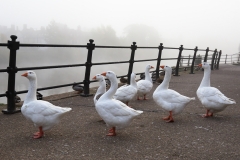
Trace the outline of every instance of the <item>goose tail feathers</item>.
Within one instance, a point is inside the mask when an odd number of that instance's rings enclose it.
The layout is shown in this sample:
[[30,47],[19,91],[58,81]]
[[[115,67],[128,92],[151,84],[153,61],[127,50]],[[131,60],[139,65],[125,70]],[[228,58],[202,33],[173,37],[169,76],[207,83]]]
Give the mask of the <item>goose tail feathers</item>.
[[230,104],[236,104],[236,101],[234,99],[228,98]]
[[63,112],[68,112],[72,110],[72,108],[67,107],[63,107],[65,108],[62,108]]
[[136,111],[138,114],[142,114],[144,112],[140,110],[136,110]]
[[195,100],[195,97],[191,97],[190,100]]

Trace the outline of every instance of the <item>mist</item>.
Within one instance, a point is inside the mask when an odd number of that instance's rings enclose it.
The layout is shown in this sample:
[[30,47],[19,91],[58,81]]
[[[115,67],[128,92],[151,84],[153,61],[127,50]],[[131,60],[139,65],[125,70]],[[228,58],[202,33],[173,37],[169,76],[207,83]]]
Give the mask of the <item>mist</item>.
[[[10,0],[1,2],[0,13],[0,43],[6,43],[10,39],[10,35],[16,35],[21,43],[60,44],[73,44],[84,45],[88,43],[89,39],[93,39],[96,45],[121,46],[130,46],[133,42],[137,42],[137,46],[148,46],[157,47],[161,42],[166,47],[178,47],[182,44],[184,48],[196,48],[205,49],[208,47],[212,50],[216,49],[221,50],[223,54],[233,54],[240,51],[240,33],[239,31],[240,25],[239,21],[240,17],[240,1],[236,0],[227,1],[215,0],[210,1],[206,0],[196,1],[187,0],[179,1],[175,0],[170,2],[166,0],[160,1],[155,0],[145,1],[128,0],[116,1],[107,0],[97,1],[77,1],[73,0],[65,1],[64,0],[52,1]],[[33,48],[21,47],[17,52],[17,67],[27,67],[51,65],[78,64],[86,63],[87,49],[83,48]],[[83,81],[85,71],[85,67],[73,67],[67,68],[43,70],[35,70],[38,77],[38,87],[46,87],[50,86]],[[131,51],[130,49],[100,49],[98,48],[93,51],[93,63],[104,62],[129,60]],[[118,64],[116,65],[92,66],[91,73],[91,77],[98,73],[111,69],[118,75],[122,75],[127,74],[128,64]],[[151,49],[136,49],[135,60],[156,58],[158,51]],[[4,47],[0,47],[0,68],[3,69],[8,66],[9,56],[9,50]],[[16,91],[27,89],[28,82],[26,78],[21,77],[22,72],[16,73]],[[71,87],[64,87],[64,88],[41,91],[44,96],[51,94],[61,93],[65,92],[72,91]],[[0,93],[4,93],[7,89],[7,73],[0,73]],[[142,62],[134,64],[133,72],[143,72],[146,64],[149,63],[156,67],[156,62]],[[177,57],[178,50],[164,50],[162,58],[167,57]],[[166,61],[161,63],[170,63],[175,66],[175,62]],[[1,97],[0,102],[5,101],[6,97]],[[187,55],[191,52],[184,51],[183,54]]]
[[[77,29],[70,29],[66,24],[62,24],[54,21],[52,21],[46,26],[42,26],[40,30],[33,30],[26,25],[21,29],[17,26],[12,25],[10,28],[4,26],[0,26],[1,37],[0,42],[5,43],[9,40],[10,35],[14,35],[18,36],[17,40],[21,43],[28,43],[32,44],[36,43],[45,44],[76,44],[84,45],[89,43],[89,37],[91,37],[96,45],[121,46],[131,46],[132,42],[132,39],[137,39],[140,44],[146,44],[146,46],[153,46],[157,47],[159,45],[160,39],[159,33],[153,27],[142,24],[136,24],[127,26],[125,30],[125,36],[121,37],[118,37],[115,30],[109,26],[96,27],[90,31],[82,31],[80,27]],[[17,52],[17,67],[20,68],[24,67],[47,66],[73,64],[84,64],[87,59],[87,48],[74,48],[40,47],[21,47]],[[72,67],[70,68],[66,68],[43,70],[35,70],[38,78],[38,88],[64,84],[76,82],[82,82],[84,79],[85,67]],[[129,49],[104,49],[96,48],[93,52],[92,62],[95,63],[102,62],[125,61],[130,60],[131,50]],[[127,75],[129,63],[124,64],[104,65],[96,66],[92,66],[91,73],[91,77],[95,76],[95,74],[104,72],[108,70],[112,70],[118,75]],[[148,59],[157,58],[158,53],[158,49],[152,50],[142,50],[138,49],[136,53],[135,59],[141,60],[142,59]],[[28,80],[20,76],[25,71],[19,71],[16,75],[16,91],[27,90]],[[2,69],[8,67],[9,57],[9,50],[5,47],[0,47],[0,68]],[[44,96],[66,92],[73,91],[71,87],[66,87],[62,88],[44,91],[40,91]],[[135,65],[133,70],[135,73],[140,72],[144,72],[146,64],[149,63],[156,67],[156,62],[142,62]],[[7,80],[8,76],[7,73],[1,73],[0,79],[1,85],[0,90],[3,94],[7,89]],[[92,86],[97,86],[96,82],[89,85]],[[19,96],[24,99],[24,94]],[[0,99],[5,99],[4,97]]]

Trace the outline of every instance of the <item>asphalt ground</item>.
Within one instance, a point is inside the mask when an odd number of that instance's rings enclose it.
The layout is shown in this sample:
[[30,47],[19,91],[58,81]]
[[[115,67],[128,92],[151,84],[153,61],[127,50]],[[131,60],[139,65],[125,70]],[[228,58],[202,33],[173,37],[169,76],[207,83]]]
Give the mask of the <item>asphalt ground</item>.
[[[230,65],[220,65],[219,70],[213,70],[211,77],[211,85],[217,88],[228,97],[236,100],[237,104],[228,107],[223,111],[216,114],[211,118],[203,118],[200,116],[206,112],[197,98],[196,91],[203,77],[203,71],[195,71],[195,74],[189,74],[189,70],[180,72],[180,76],[172,76],[169,88],[173,89],[186,96],[192,97],[196,97],[196,101],[191,101],[186,107],[182,113],[174,117],[175,123],[166,123],[162,118],[169,114],[156,105],[152,98],[152,93],[159,84],[155,82],[151,93],[148,96],[148,100],[134,100],[129,103],[133,108],[144,111],[144,113],[137,117],[127,129],[116,130],[118,136],[112,137],[106,136],[108,129],[105,124],[101,121],[94,107],[93,96],[87,97],[80,96],[75,92],[73,92],[46,97],[44,99],[56,105],[64,107],[71,107],[72,111],[63,117],[60,124],[45,132],[44,138],[38,139],[32,139],[33,133],[37,131],[33,124],[25,119],[21,113],[18,113],[10,115],[0,114],[0,160],[57,160],[61,159],[72,160],[110,159],[123,160],[136,159],[140,160],[145,159],[166,159],[175,160],[182,159],[199,160],[203,159],[208,160],[212,159],[229,160],[240,160],[240,109],[239,105],[240,101],[240,66]],[[5,109],[6,105],[1,105],[0,110]],[[93,88],[90,92],[94,93],[97,88]]]

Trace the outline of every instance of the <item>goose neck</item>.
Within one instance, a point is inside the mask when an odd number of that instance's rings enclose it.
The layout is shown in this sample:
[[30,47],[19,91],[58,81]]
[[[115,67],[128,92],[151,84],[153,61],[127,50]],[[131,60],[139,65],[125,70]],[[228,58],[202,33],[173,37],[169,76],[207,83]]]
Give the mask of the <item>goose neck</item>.
[[204,69],[204,75],[199,87],[210,87],[210,80],[211,70],[209,69]]
[[165,75],[162,83],[158,86],[157,90],[159,90],[162,89],[160,90],[167,89],[169,88],[169,83],[171,79],[171,73],[169,72],[165,72]]
[[27,93],[24,103],[27,103],[31,101],[37,100],[36,96],[37,86],[37,80],[29,80],[28,92]]
[[97,88],[97,90],[96,94],[105,93],[106,91],[106,84],[104,79],[100,80],[99,84],[100,83],[98,90]]
[[145,73],[145,80],[147,80],[151,82],[152,82],[152,78],[151,80],[149,69],[146,68]]
[[136,88],[137,88],[137,84],[135,80],[135,77],[131,77],[130,85],[131,85]]
[[116,77],[112,77],[114,78],[109,79],[111,83],[111,85],[109,89],[103,96],[109,98],[107,99],[111,99],[114,95],[116,92],[118,88],[117,78]]

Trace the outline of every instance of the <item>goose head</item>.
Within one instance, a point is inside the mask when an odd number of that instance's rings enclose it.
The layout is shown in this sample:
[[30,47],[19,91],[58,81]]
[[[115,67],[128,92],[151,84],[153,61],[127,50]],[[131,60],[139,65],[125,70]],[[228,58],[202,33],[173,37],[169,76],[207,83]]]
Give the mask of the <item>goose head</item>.
[[132,72],[131,75],[131,76],[134,80],[136,78],[136,74]]
[[21,75],[22,76],[23,76],[29,79],[30,80],[36,80],[37,76],[36,76],[35,72],[31,71],[27,71],[27,72]]
[[106,77],[110,80],[116,79],[116,74],[115,73],[111,71],[106,71],[108,72],[104,72],[100,75],[102,75]]
[[146,66],[147,67],[145,68],[149,70],[155,68],[149,64]]
[[97,75],[92,78],[92,79],[100,81],[101,80],[104,78],[101,74],[95,74]]
[[165,71],[171,73],[172,73],[172,68],[171,67],[166,65],[163,65],[159,67],[161,68]]
[[201,68],[206,69],[210,69],[210,65],[206,62],[202,62],[204,63],[197,65]]

